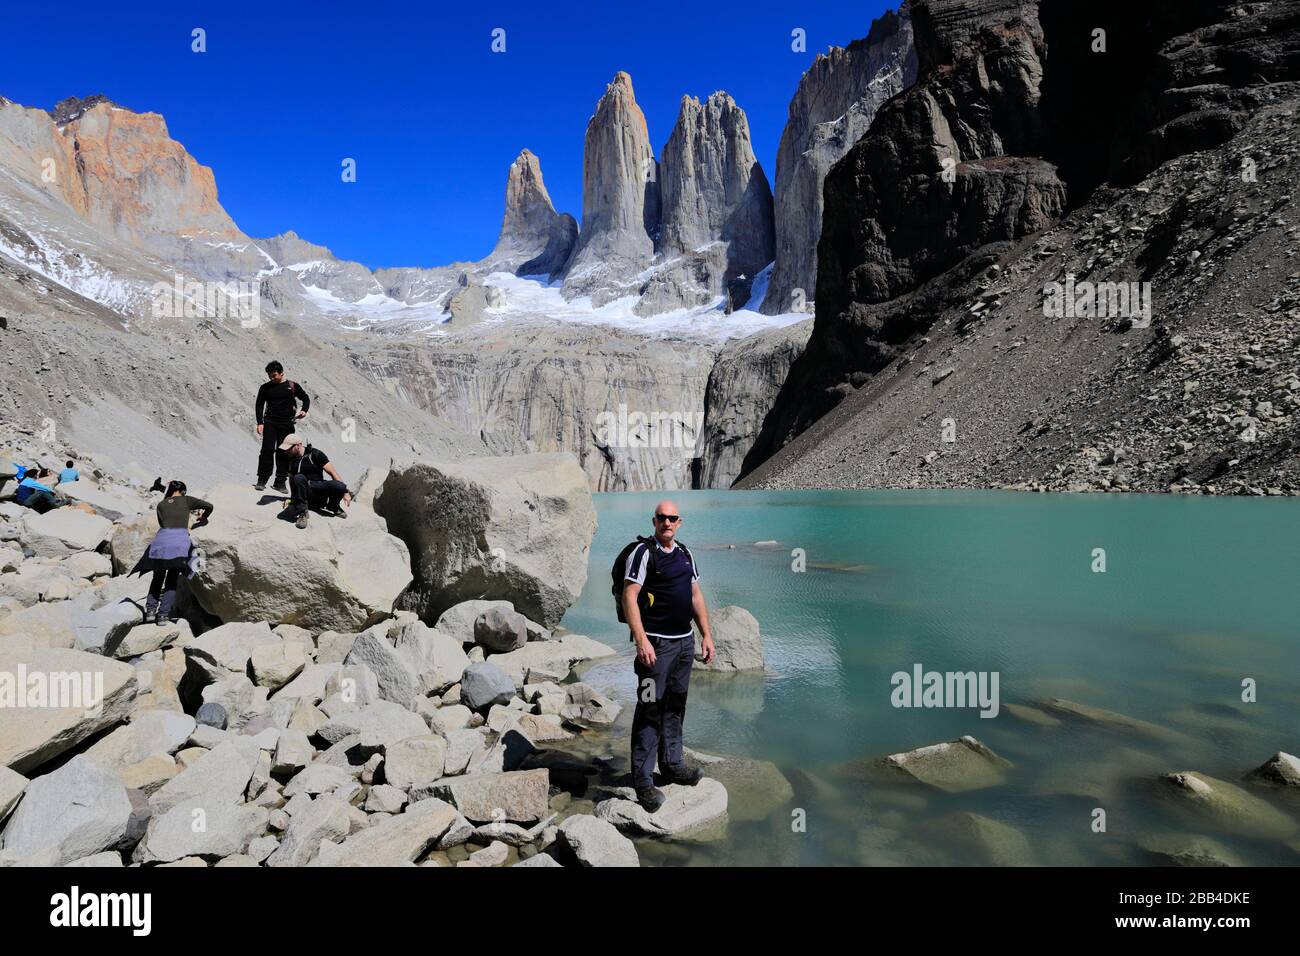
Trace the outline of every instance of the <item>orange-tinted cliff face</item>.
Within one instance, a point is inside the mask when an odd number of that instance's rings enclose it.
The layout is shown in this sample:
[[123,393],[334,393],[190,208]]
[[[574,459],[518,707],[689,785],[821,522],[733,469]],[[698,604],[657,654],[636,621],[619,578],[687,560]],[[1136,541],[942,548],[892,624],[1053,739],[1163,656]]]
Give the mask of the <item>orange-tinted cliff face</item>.
[[99,229],[137,244],[149,245],[156,238],[187,237],[214,240],[247,240],[219,203],[212,169],[199,164],[181,144],[170,138],[164,119],[158,114],[132,112],[100,97],[63,100],[52,113],[7,102],[0,104],[0,162],[16,175],[62,199],[71,209]]
[[102,100],[59,127],[60,137],[75,166],[75,175],[62,180],[63,197],[96,226],[136,241],[158,234],[228,240],[242,238],[242,234],[218,202],[215,180],[210,168],[200,165],[179,143],[170,138],[164,119],[155,113],[136,113]]

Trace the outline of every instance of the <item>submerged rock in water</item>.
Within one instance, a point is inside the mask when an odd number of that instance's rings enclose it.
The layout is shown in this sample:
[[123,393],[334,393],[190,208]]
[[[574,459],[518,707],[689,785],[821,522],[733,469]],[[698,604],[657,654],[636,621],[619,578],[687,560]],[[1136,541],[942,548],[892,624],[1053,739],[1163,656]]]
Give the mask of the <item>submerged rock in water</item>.
[[1135,733],[1158,740],[1169,741],[1182,740],[1182,736],[1171,729],[1115,712],[1061,698],[1049,698],[1038,702],[1038,706],[1044,710],[1109,729]]
[[648,836],[704,842],[720,839],[725,833],[728,816],[728,793],[722,782],[706,777],[694,786],[670,785],[661,788],[667,800],[658,810],[651,815],[635,801],[635,791],[629,787],[617,788],[613,797],[596,804],[595,815],[623,831]]
[[883,766],[896,769],[920,782],[948,792],[960,792],[1000,785],[1005,782],[1005,773],[1012,765],[974,737],[964,736],[957,740],[930,745],[883,758]]
[[1109,750],[1093,759],[1083,760],[1076,758],[1049,761],[1030,791],[1034,796],[1066,796],[1092,800],[1103,806],[1118,798],[1122,788],[1132,781],[1149,777],[1162,769],[1160,759],[1149,752],[1130,748],[1118,748]]
[[1020,830],[977,813],[963,811],[943,816],[927,824],[923,829],[937,838],[945,847],[956,851],[960,862],[991,866],[1017,866],[1034,865],[1035,858],[1028,840]]
[[689,761],[699,765],[708,776],[721,782],[728,793],[728,814],[730,819],[738,821],[755,821],[768,819],[793,799],[794,792],[790,782],[776,765],[769,761],[727,756],[710,755],[684,747],[684,754]]
[[1285,752],[1279,751],[1263,764],[1248,774],[1249,780],[1294,790],[1300,789],[1300,758]]
[[1191,834],[1161,834],[1144,839],[1139,843],[1140,849],[1167,865],[1194,867],[1237,867],[1245,865],[1236,854],[1216,841],[1204,836]]
[[1040,709],[1030,706],[1011,703],[1006,703],[1001,706],[1008,714],[1017,719],[1041,727],[1055,727],[1060,725],[1061,721]]
[[725,672],[760,670],[764,668],[763,650],[758,622],[748,610],[733,605],[719,608],[709,615],[716,652],[714,659],[707,664],[702,661],[700,643],[697,639],[694,668],[706,671]]
[[1162,794],[1171,800],[1177,808],[1226,832],[1265,839],[1284,839],[1293,835],[1300,826],[1292,819],[1265,801],[1232,784],[1198,772],[1182,771],[1162,775],[1159,779]]

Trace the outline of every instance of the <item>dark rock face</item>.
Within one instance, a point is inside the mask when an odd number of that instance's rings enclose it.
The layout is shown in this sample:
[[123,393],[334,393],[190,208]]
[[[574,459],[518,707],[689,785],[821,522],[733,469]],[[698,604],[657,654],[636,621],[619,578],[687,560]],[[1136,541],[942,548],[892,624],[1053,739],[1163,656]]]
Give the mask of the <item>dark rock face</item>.
[[816,249],[822,226],[823,186],[827,173],[868,130],[882,104],[915,82],[917,64],[907,6],[897,12],[889,11],[873,23],[867,37],[818,56],[801,81],[789,107],[789,116],[778,150],[776,180],[776,245],[774,270],[762,308],[768,314],[802,310],[814,297],[817,267]]
[[767,413],[787,376],[792,363],[802,353],[811,330],[811,320],[804,320],[791,325],[729,341],[720,352],[709,374],[705,400],[704,436],[698,486],[706,488],[727,488],[734,481]]
[[111,101],[103,94],[95,94],[87,97],[68,97],[58,102],[53,109],[48,111],[56,125],[62,126],[79,118],[87,111],[102,103],[113,105]]
[[[1137,48],[1129,54],[1140,62],[1111,81],[1110,88],[1120,99],[1133,104],[1119,130],[1109,157],[1112,182],[1131,184],[1171,158],[1221,145],[1242,129],[1248,119],[1273,97],[1266,91],[1267,85],[1300,79],[1300,4],[1287,0],[1264,3],[1242,3],[1231,0],[1163,0],[1155,4],[1130,5],[1112,1],[1107,6],[1111,23],[1140,25],[1131,41]],[[1074,28],[1067,10],[1045,3],[1040,17],[1051,38]],[[1118,29],[1108,31],[1113,45]],[[1140,72],[1141,82],[1130,82]]]
[[[1286,0],[1246,8],[1229,0],[1158,0],[1143,4],[1106,0],[1085,4],[1005,0],[916,0],[910,5],[919,73],[917,84],[883,105],[870,129],[831,171],[825,182],[825,219],[819,244],[815,326],[807,350],[796,364],[743,467],[751,471],[898,356],[902,347],[924,334],[961,285],[1015,243],[1055,222],[1069,208],[1082,203],[1102,181],[1128,182],[1176,156],[1224,143],[1268,97],[1267,85],[1300,77],[1300,1]],[[1098,30],[1104,31],[1105,52],[1097,49]]]

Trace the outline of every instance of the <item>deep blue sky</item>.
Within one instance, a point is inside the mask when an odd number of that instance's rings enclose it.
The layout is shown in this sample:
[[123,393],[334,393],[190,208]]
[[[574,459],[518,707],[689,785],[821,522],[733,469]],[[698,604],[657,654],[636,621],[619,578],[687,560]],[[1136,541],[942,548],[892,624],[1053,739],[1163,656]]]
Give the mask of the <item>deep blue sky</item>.
[[[221,202],[246,234],[265,237],[288,229],[369,266],[432,265],[483,257],[496,241],[508,165],[524,146],[537,153],[555,206],[580,218],[583,136],[595,104],[617,69],[629,71],[658,156],[671,131],[683,93],[701,97],[725,88],[747,112],[759,160],[773,182],[776,152],[791,95],[815,54],[865,35],[887,0],[795,4],[766,0],[654,4],[633,2],[592,6],[503,2],[460,4],[445,13],[437,3],[354,2],[264,3],[127,2],[119,4],[70,0],[59,4],[9,3],[0,35],[0,96],[47,109],[64,96],[104,93],[125,107],[164,114],[172,136],[215,172]],[[339,174],[344,156],[357,159],[358,182],[344,185]],[[198,55],[190,51],[192,28],[206,28],[208,51]],[[791,52],[791,30],[807,30],[807,53]],[[491,53],[491,31],[506,29],[506,53]]]

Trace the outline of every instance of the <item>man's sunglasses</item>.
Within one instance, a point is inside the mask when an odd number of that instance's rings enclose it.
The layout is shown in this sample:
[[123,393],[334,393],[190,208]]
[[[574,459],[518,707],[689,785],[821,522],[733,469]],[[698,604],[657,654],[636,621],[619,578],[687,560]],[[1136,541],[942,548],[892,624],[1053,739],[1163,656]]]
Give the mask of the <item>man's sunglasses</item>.
[[676,523],[680,521],[681,519],[679,515],[668,515],[656,513],[655,517],[656,521]]

